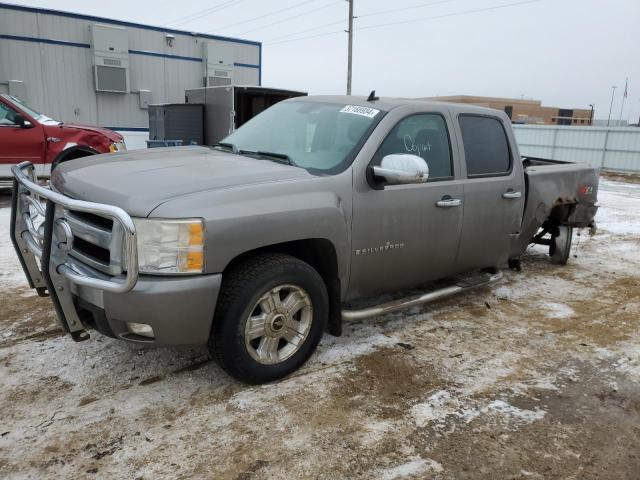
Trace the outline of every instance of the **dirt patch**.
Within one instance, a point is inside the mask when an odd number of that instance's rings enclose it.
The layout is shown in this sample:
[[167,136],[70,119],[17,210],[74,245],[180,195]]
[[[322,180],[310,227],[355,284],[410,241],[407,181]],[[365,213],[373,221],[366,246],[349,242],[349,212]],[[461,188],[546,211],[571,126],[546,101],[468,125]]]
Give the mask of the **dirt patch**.
[[0,347],[14,344],[19,341],[34,339],[42,339],[51,338],[57,332],[62,336],[62,331],[58,328],[53,307],[49,298],[42,298],[22,289],[9,289],[0,292],[0,331]]
[[632,173],[611,172],[605,171],[601,171],[600,175],[605,178],[609,180],[628,183],[632,183],[636,184],[640,183],[640,174]]
[[[555,479],[584,478],[635,479],[640,468],[640,413],[638,406],[640,388],[639,384],[621,381],[615,389],[592,376],[591,383],[573,382],[559,392],[540,391],[531,396],[511,399],[511,404],[522,409],[540,408],[546,415],[538,421],[520,426],[516,431],[510,426],[486,422],[480,418],[465,425],[460,425],[430,452],[431,457],[440,462],[452,478],[464,479],[525,478]],[[594,376],[591,367],[581,371],[581,375]]]
[[437,376],[432,366],[420,361],[411,351],[401,347],[397,346],[381,349],[356,359],[349,375],[343,377],[331,391],[330,398],[335,399],[336,403],[329,406],[328,412],[350,410],[357,408],[361,408],[365,416],[373,416],[383,419],[396,418],[402,414],[409,403],[428,391],[444,386],[444,381]]

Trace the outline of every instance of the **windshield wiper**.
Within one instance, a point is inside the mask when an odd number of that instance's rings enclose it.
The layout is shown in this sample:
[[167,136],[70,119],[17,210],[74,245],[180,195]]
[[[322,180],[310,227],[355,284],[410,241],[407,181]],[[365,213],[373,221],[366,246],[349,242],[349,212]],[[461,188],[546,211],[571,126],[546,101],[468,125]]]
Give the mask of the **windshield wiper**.
[[260,151],[256,151],[240,150],[240,153],[252,154],[272,159],[280,163],[284,163],[293,166],[297,166],[295,162],[291,159],[289,155],[281,153],[276,152]]
[[212,147],[221,147],[230,149],[234,154],[239,154],[240,152],[239,148],[235,144],[226,142],[221,142],[213,145]]

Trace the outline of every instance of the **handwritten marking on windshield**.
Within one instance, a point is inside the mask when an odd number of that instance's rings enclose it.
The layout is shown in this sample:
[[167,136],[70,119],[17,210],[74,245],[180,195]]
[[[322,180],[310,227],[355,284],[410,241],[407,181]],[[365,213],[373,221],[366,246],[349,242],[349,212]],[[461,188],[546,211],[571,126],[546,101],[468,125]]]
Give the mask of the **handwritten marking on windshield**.
[[404,144],[406,151],[411,152],[419,156],[426,152],[431,150],[432,145],[427,141],[427,144],[421,143],[419,144],[415,142],[410,135],[404,135]]

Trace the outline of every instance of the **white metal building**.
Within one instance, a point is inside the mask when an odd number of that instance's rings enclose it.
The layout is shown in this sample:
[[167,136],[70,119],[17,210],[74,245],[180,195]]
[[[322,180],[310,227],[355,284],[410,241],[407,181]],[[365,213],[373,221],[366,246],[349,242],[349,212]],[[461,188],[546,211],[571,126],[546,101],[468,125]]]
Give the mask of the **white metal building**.
[[261,85],[261,43],[257,42],[213,35],[201,34],[59,11],[0,3],[0,92],[7,92],[22,98],[37,110],[59,120],[107,127],[124,133],[148,131],[148,103],[184,102],[185,90],[198,87],[230,84],[243,85]]

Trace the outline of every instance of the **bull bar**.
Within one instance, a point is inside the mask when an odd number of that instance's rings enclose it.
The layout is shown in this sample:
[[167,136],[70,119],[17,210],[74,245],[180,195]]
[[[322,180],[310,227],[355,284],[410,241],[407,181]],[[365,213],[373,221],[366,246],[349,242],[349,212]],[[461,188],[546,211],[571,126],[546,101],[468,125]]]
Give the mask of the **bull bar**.
[[[138,256],[135,226],[131,217],[122,209],[116,206],[74,199],[37,183],[33,164],[27,161],[12,167],[13,187],[11,210],[11,239],[30,287],[35,289],[40,296],[51,296],[60,326],[77,341],[88,340],[89,335],[78,315],[72,294],[72,284],[115,293],[124,293],[133,289],[138,280]],[[79,264],[69,255],[73,247],[74,234],[65,217],[65,211],[84,212],[108,218],[120,224],[123,237],[122,266],[123,274],[110,277],[88,266]],[[44,217],[44,222],[38,226],[33,221],[39,217]]]

